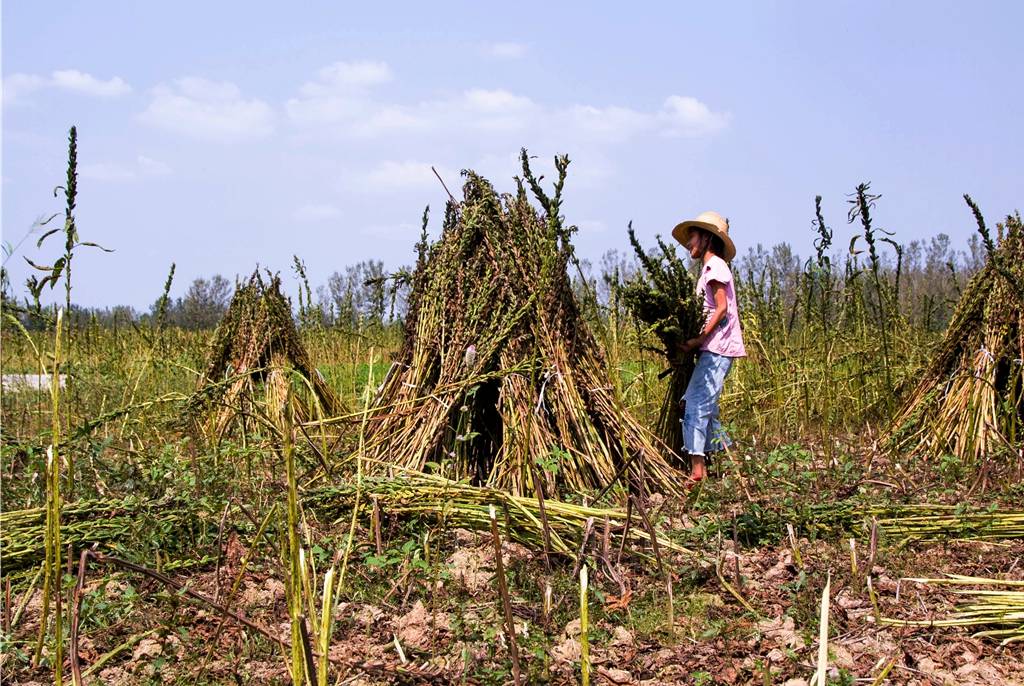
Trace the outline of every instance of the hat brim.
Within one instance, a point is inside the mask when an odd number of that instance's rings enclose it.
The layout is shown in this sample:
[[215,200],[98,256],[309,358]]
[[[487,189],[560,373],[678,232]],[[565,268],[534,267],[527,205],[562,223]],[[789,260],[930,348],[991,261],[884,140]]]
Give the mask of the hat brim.
[[731,261],[735,258],[736,252],[736,248],[731,238],[717,226],[711,223],[693,220],[681,222],[672,229],[672,237],[681,244],[685,246],[689,239],[691,231],[695,228],[699,228],[705,230],[721,239],[724,245],[725,254],[720,257],[727,261]]

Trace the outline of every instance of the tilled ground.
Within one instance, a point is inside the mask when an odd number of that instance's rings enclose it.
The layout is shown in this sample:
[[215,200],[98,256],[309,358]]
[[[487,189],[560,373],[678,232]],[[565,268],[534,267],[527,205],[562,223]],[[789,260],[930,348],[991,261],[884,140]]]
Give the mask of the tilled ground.
[[[888,664],[892,666],[883,684],[1024,684],[1024,654],[961,628],[887,626],[879,623],[865,586],[867,551],[860,548],[857,575],[853,574],[849,544],[802,541],[795,552],[790,545],[734,550],[730,541],[696,559],[681,554],[666,562],[673,572],[675,630],[667,631],[667,603],[663,580],[653,565],[607,563],[597,550],[592,557],[589,642],[594,684],[807,684],[816,666],[819,606],[826,579],[831,578],[829,629],[830,683],[871,682]],[[458,530],[437,548],[444,564],[418,565],[414,553],[385,567],[365,565],[362,550],[354,555],[344,599],[335,609],[330,682],[356,684],[426,683],[511,684],[511,666],[494,571],[495,555],[486,538]],[[79,650],[85,670],[120,645],[124,649],[87,675],[86,683],[127,684],[160,683],[288,684],[287,652],[268,637],[141,578],[97,568],[91,571]],[[517,545],[504,545],[503,558],[507,568],[524,683],[580,683],[579,596],[570,563],[558,562],[550,573],[542,558]],[[1024,543],[964,542],[879,550],[870,573],[882,616],[918,620],[945,617],[959,600],[949,588],[924,587],[903,577],[931,577],[954,573],[1012,579],[1022,579]],[[239,575],[247,549],[238,537],[228,540],[221,567],[180,577],[190,588],[226,604],[273,636],[288,640],[289,630],[285,583],[276,559],[260,559]],[[52,673],[26,663],[38,625],[39,593],[30,602],[3,657],[4,683],[52,683]],[[552,608],[545,617],[542,600],[545,581],[552,585]],[[755,610],[745,609],[722,580]],[[240,578],[234,598],[230,588]]]

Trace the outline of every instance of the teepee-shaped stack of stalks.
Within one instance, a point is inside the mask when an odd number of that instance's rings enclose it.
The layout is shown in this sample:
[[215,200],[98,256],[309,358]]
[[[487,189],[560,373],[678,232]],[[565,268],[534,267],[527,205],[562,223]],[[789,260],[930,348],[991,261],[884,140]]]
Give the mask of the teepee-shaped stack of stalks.
[[989,251],[988,263],[970,280],[940,345],[917,386],[893,423],[889,443],[899,450],[917,454],[935,456],[946,454],[972,460],[984,460],[997,453],[1018,452],[1024,437],[1024,325],[1024,229],[1019,215],[1009,216],[999,229],[997,241],[992,241],[977,206],[968,198]]
[[404,344],[375,401],[367,422],[363,454],[373,460],[483,484],[515,494],[534,496],[540,486],[548,496],[606,486],[625,468],[626,481],[653,490],[676,492],[682,479],[666,461],[667,447],[634,420],[624,408],[595,339],[582,318],[567,274],[573,228],[564,226],[559,211],[568,158],[556,158],[558,174],[553,197],[548,197],[530,171],[525,150],[522,156],[524,177],[543,210],[540,214],[531,206],[522,179],[516,195],[498,195],[489,182],[472,172],[465,172],[464,200],[449,202],[441,238],[428,249],[424,237],[414,279]]
[[191,415],[197,426],[209,440],[218,440],[234,428],[250,429],[260,422],[280,426],[286,399],[291,397],[296,422],[337,416],[345,412],[344,406],[313,365],[299,338],[292,315],[290,302],[280,291],[280,279],[275,274],[266,284],[257,271],[250,278],[248,282],[239,286],[215,336],[207,367],[191,407]]
[[645,271],[618,288],[620,298],[636,319],[645,324],[661,343],[660,353],[664,355],[669,366],[660,376],[669,375],[669,380],[658,418],[656,433],[677,455],[682,456],[681,400],[694,370],[697,357],[680,352],[680,345],[699,334],[704,324],[703,294],[696,293],[696,284],[686,265],[677,255],[674,247],[657,237],[659,251],[649,254],[643,250],[630,224],[628,230],[629,240]]

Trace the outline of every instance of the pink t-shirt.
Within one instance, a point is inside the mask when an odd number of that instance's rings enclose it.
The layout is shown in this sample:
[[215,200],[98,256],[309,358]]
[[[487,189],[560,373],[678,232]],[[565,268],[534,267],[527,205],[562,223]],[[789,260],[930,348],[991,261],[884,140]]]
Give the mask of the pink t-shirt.
[[732,273],[727,263],[715,254],[703,266],[697,284],[697,294],[704,293],[704,309],[707,319],[710,319],[715,307],[713,292],[708,283],[712,281],[721,283],[725,288],[727,307],[726,313],[701,348],[728,357],[746,357],[738,313],[738,307]]

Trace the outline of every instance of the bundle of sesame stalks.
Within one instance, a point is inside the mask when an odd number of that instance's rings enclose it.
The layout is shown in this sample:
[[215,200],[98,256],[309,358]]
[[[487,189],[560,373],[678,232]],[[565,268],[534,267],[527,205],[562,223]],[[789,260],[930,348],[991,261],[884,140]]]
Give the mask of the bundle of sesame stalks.
[[[190,402],[188,415],[201,434],[210,440],[218,441],[233,429],[252,430],[254,422],[262,421],[265,425],[278,425],[286,398],[290,398],[295,417],[301,421],[337,416],[346,412],[343,404],[315,368],[298,335],[292,313],[291,303],[280,291],[280,277],[272,275],[267,283],[256,270],[247,282],[238,287],[227,312],[216,331],[205,373],[200,379],[197,392]],[[295,393],[289,392],[289,386],[298,387]],[[293,385],[296,376],[302,382]]]
[[669,381],[656,426],[656,433],[676,454],[680,454],[682,443],[680,399],[684,394],[695,365],[696,358],[691,354],[684,354],[679,350],[682,344],[699,334],[705,322],[703,295],[696,293],[694,280],[685,264],[676,254],[675,248],[657,237],[659,252],[648,253],[641,246],[630,223],[628,230],[629,240],[643,268],[644,272],[618,288],[619,296],[635,318],[644,324],[661,342],[660,352],[666,359],[669,366],[661,376],[669,375]]
[[904,620],[886,617],[881,617],[881,622],[888,625],[933,627],[941,626],[980,627],[995,627],[976,632],[973,636],[999,639],[1002,646],[1024,640],[1024,581],[986,578],[949,574],[944,578],[913,578],[904,580],[930,585],[950,585],[959,587],[952,592],[968,597],[967,601],[961,604],[947,617],[939,619],[917,620]]
[[[362,480],[309,491],[302,495],[303,508],[321,519],[348,520],[359,491],[361,508],[377,508],[382,515],[428,517],[451,527],[483,532],[490,531],[490,509],[493,505],[499,513],[498,522],[503,536],[537,552],[549,548],[550,552],[574,558],[591,529],[596,539],[604,535],[620,537],[624,535],[635,545],[646,546],[651,545],[651,532],[636,513],[627,526],[628,513],[620,509],[588,506],[553,500],[540,503],[537,498],[512,495],[501,490],[476,486],[422,473],[404,473],[394,477],[367,477]],[[690,552],[676,542],[655,533],[660,550]]]
[[682,535],[684,539],[697,540],[722,533],[728,535],[734,527],[740,540],[757,541],[784,536],[788,525],[801,535],[816,539],[834,540],[847,537],[870,538],[873,529],[890,541],[902,544],[914,542],[935,543],[959,540],[1005,540],[1024,538],[1024,510],[1017,509],[979,508],[938,504],[865,504],[856,499],[822,503],[803,503],[793,507],[776,508],[754,507],[739,514],[734,521],[728,518],[710,515],[697,519],[694,526]]
[[[522,151],[523,176],[514,195],[499,195],[488,181],[471,171],[464,172],[463,200],[449,202],[440,239],[428,248],[425,229],[411,291],[404,343],[368,414],[362,457],[522,495],[549,497],[601,488],[613,483],[622,470],[626,485],[677,494],[682,480],[666,459],[668,448],[629,414],[615,388],[603,353],[580,313],[566,269],[574,255],[570,239],[576,227],[566,226],[560,213],[568,158],[556,158],[557,179],[550,197],[541,186]],[[539,213],[529,202],[527,185],[540,207]]]
[[1024,511],[1016,510],[981,509],[972,511],[961,506],[935,505],[919,505],[882,509],[873,512],[878,516],[878,523],[888,535],[913,540],[928,542],[955,540],[998,540],[1024,537]]
[[[83,500],[64,505],[61,510],[60,532],[62,545],[78,550],[96,543],[107,545],[124,545],[133,540],[144,539],[148,545],[154,545],[165,551],[193,551],[196,541],[205,537],[203,531],[217,525],[191,501],[171,499],[151,500],[129,497],[123,499]],[[46,507],[0,511],[0,554],[3,575],[19,572],[43,559],[46,520]]]
[[998,239],[992,240],[980,211],[969,197],[964,196],[975,215],[979,231],[988,250],[988,262],[970,281],[933,359],[920,377],[920,381],[895,419],[888,441],[895,449],[925,456],[951,455],[983,463],[978,476],[984,482],[988,473],[984,461],[997,453],[1016,454],[1024,437],[1024,289],[1024,228],[1019,215],[1008,216],[998,227]]

